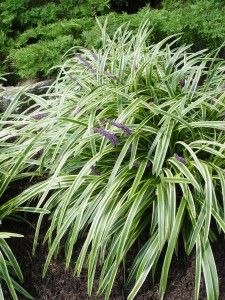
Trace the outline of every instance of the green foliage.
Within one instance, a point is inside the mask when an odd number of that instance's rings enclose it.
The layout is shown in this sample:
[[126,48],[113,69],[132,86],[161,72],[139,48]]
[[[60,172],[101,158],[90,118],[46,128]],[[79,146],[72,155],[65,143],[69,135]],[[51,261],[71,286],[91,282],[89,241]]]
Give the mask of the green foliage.
[[203,4],[204,6],[206,2],[210,2],[213,6],[216,5],[216,6],[219,5],[222,7],[224,3],[224,1],[222,0],[188,0],[162,0],[163,7],[166,9],[173,9],[178,7],[182,7],[190,5]]
[[[140,11],[136,14],[132,15],[123,14],[121,15],[114,13],[108,14],[108,34],[112,36],[118,26],[125,22],[130,21],[130,24],[135,33],[137,31],[140,23],[145,17],[149,22],[149,26],[152,30],[150,38],[151,42],[157,42],[166,37],[173,34],[182,33],[182,37],[178,43],[181,44],[192,44],[192,49],[196,51],[204,48],[213,49],[221,47],[225,40],[225,27],[221,25],[225,23],[225,7],[218,3],[216,4],[209,0],[201,0],[194,3],[187,3],[173,8],[173,10],[165,10],[167,9],[156,10],[145,8]],[[87,45],[92,46],[93,36],[98,30],[98,25],[96,24],[91,31],[85,33],[86,37]],[[101,37],[100,34],[94,40],[94,46],[99,45]],[[103,21],[104,17],[99,19]]]
[[[13,300],[18,300],[17,293],[18,292],[25,296],[25,297],[29,299],[33,299],[33,297],[27,292],[14,280],[12,275],[16,276],[22,283],[23,281],[23,275],[17,261],[10,248],[5,240],[5,239],[18,237],[22,237],[22,235],[6,232],[0,232],[0,273],[1,279],[3,279],[8,287],[9,289],[10,294]],[[0,293],[1,299],[5,300],[4,299],[3,290],[1,284],[0,287]]]
[[[1,126],[4,119],[3,114],[0,114],[1,131],[0,138],[0,158],[1,162],[0,173],[0,197],[1,201],[0,208],[0,223],[1,227],[0,236],[0,299],[4,300],[4,294],[5,288],[7,286],[12,300],[18,300],[18,293],[29,299],[34,299],[21,285],[23,282],[23,275],[19,265],[14,255],[7,242],[7,239],[12,238],[19,238],[23,237],[21,234],[6,232],[1,228],[5,228],[6,218],[11,218],[11,224],[17,220],[19,212],[43,212],[43,210],[36,210],[36,208],[28,207],[24,207],[17,203],[12,207],[10,206],[5,198],[5,191],[9,188],[11,183],[14,182],[20,178],[21,166],[24,159],[26,159],[26,151],[20,152],[19,157],[7,151],[8,147],[8,142],[5,140],[4,133],[6,126]],[[4,97],[4,88],[0,85],[0,98]],[[5,79],[0,76],[0,80],[2,81]],[[5,115],[6,116],[9,111],[7,111]],[[20,220],[21,222],[21,215]]]
[[68,35],[69,36],[64,36],[58,37],[51,41],[42,41],[17,50],[12,51],[9,58],[12,62],[17,72],[21,78],[42,78],[47,75],[51,75],[55,73],[55,70],[49,70],[53,66],[61,64],[64,53],[74,45],[75,41],[73,37]]
[[[64,63],[56,80],[47,93],[41,96],[29,95],[29,104],[23,111],[24,99],[19,99],[2,117],[2,139],[8,148],[7,165],[2,159],[5,173],[15,169],[16,157],[19,161],[19,176],[30,177],[34,174],[48,175],[47,179],[29,188],[6,204],[6,211],[33,199],[35,205],[51,211],[49,228],[44,239],[50,248],[44,269],[45,274],[51,260],[58,252],[60,243],[65,245],[66,267],[70,266],[74,247],[79,237],[83,235],[84,243],[73,270],[78,276],[85,264],[88,271],[88,293],[91,294],[97,265],[102,264],[98,293],[108,299],[119,267],[125,262],[130,249],[144,233],[146,240],[140,251],[138,249],[127,281],[131,289],[128,299],[132,300],[149,274],[154,275],[160,256],[163,261],[160,284],[160,298],[164,296],[172,257],[182,244],[188,256],[196,249],[195,299],[198,300],[201,276],[204,276],[208,299],[219,299],[218,276],[211,246],[217,235],[225,233],[225,214],[224,133],[225,129],[224,112],[225,97],[224,86],[225,62],[203,51],[192,53],[187,46],[175,47],[179,37],[167,38],[156,44],[148,44],[150,33],[147,25],[139,26],[136,36],[125,27],[119,27],[111,39],[105,30],[106,24],[101,27],[101,49],[95,50],[77,49],[72,58]],[[41,214],[37,226],[35,240],[36,245],[43,217]],[[13,135],[14,141],[8,142]]]
[[2,0],[0,6],[0,14],[1,18],[0,20],[1,28],[7,33],[12,31],[12,30],[20,32],[32,27],[39,25],[46,25],[58,21],[62,19],[68,19],[78,17],[86,17],[105,14],[109,11],[108,0],[99,0],[95,1],[87,0],[83,0],[79,1],[75,0],[61,0],[59,4],[52,1],[45,1],[37,0],[39,1],[25,0],[17,0],[13,1],[9,0]]
[[54,3],[48,3],[44,5],[32,8],[31,10],[27,10],[21,17],[22,19],[23,27],[30,28],[37,26],[41,26],[53,23],[57,21],[61,18],[61,14],[62,14],[60,6]]
[[8,59],[14,67],[21,78],[29,78],[44,77],[52,74],[56,71],[49,69],[54,66],[62,63],[63,57],[66,51],[75,45],[83,44],[82,35],[83,28],[89,29],[94,22],[90,19],[75,19],[66,21],[66,20],[45,26],[38,26],[37,28],[28,30],[19,36],[15,42],[14,49],[10,53]]
[[197,49],[205,47],[212,49],[220,46],[224,43],[225,39],[225,27],[220,25],[225,23],[225,7],[219,3],[213,1],[207,0],[200,0],[193,4],[190,4],[190,6],[185,6],[182,12],[182,16],[184,20],[182,27],[182,29],[185,33],[184,40],[186,40],[193,43],[194,49]]
[[34,44],[43,41],[54,40],[55,38],[59,38],[63,36],[69,35],[75,38],[79,38],[83,32],[83,28],[87,29],[93,25],[93,21],[89,19],[72,19],[70,20],[66,20],[58,22],[45,26],[39,26],[33,29],[30,29],[21,34],[16,40],[15,43],[15,48],[18,48],[26,46],[30,44]]
[[[100,47],[101,43],[101,36],[94,18],[99,15],[101,22],[104,22],[105,17],[108,13],[108,34],[112,36],[118,27],[125,22],[130,21],[130,26],[136,33],[140,23],[147,13],[149,25],[152,29],[152,33],[150,39],[151,42],[157,42],[165,37],[179,32],[183,33],[181,40],[177,43],[193,44],[192,50],[197,50],[205,48],[213,49],[221,46],[225,39],[225,29],[223,25],[225,22],[225,8],[222,0],[200,0],[184,1],[186,0],[175,1],[165,0],[161,10],[145,8],[136,13],[131,15],[126,13],[112,13],[113,8],[120,12],[128,9],[128,1],[116,1],[100,0],[96,1],[88,0],[72,0],[50,1],[18,0],[14,1],[8,0],[3,0],[0,5],[0,26],[1,30],[0,35],[0,56],[2,63],[2,67],[9,71],[15,71],[19,70],[21,64],[16,65],[18,60],[11,61],[12,53],[18,50],[22,57],[29,50],[25,48],[31,44],[49,41],[53,39],[59,39],[60,35],[72,35],[75,39],[73,44],[77,43],[81,46]],[[48,65],[39,72],[42,74],[44,69],[46,77]],[[20,74],[29,75],[31,71],[24,72],[24,69]],[[31,72],[38,77],[38,72]],[[54,60],[59,61],[58,56]]]
[[0,4],[0,26],[3,31],[7,34],[12,32],[12,31],[13,26],[15,30],[16,27],[18,31],[20,27],[20,16],[28,7],[28,1],[30,0],[17,0],[13,1],[9,0],[2,0]]
[[66,11],[67,16],[72,18],[77,17],[93,17],[97,15],[101,15],[105,14],[109,12],[109,0],[99,0],[95,1],[89,0],[78,0],[80,1],[72,0],[61,0],[62,7],[64,11]]
[[[45,46],[40,46],[40,43],[49,41],[50,46],[56,47],[53,51],[54,54],[58,49],[58,42],[60,37],[65,34],[74,36],[76,39],[75,26],[71,23],[75,23],[70,19],[75,19],[75,22],[83,26],[80,30],[88,29],[87,23],[91,23],[88,17],[92,18],[92,23],[93,25],[95,15],[101,15],[106,13],[109,11],[108,0],[100,0],[96,1],[86,0],[74,1],[76,0],[47,1],[37,0],[17,0],[13,1],[9,0],[3,0],[0,4],[0,47],[0,56],[2,63],[2,67],[11,72],[13,68],[15,73],[21,65],[20,62],[26,59],[19,57],[27,54],[31,48],[22,50],[22,47],[26,46],[23,42],[20,50],[18,52],[14,49],[20,47],[16,39],[24,32],[25,32],[21,39],[26,39],[26,37],[34,35],[38,36],[36,40],[37,46],[33,49],[38,49],[42,48],[42,53]],[[35,70],[31,71],[29,69],[25,70],[25,66],[18,73],[19,75],[28,76],[31,74],[36,74],[35,76],[39,76],[38,74],[43,74],[43,69],[46,77],[48,72],[49,64],[48,62],[44,68],[43,65],[39,73],[38,69],[38,65],[34,66]],[[55,65],[54,61],[59,63],[59,58],[57,54],[54,60],[53,55],[50,60],[52,63],[51,68]],[[29,68],[31,63],[25,61],[25,65]],[[11,64],[10,61],[12,54],[14,59]],[[50,43],[50,39],[55,39],[55,42]],[[74,43],[67,43],[69,48]],[[68,48],[65,49],[62,45],[62,49],[68,50]],[[62,52],[60,52],[61,57],[62,59]],[[83,17],[87,18],[84,21]],[[63,44],[66,44],[64,39]],[[28,40],[28,45],[31,43]]]

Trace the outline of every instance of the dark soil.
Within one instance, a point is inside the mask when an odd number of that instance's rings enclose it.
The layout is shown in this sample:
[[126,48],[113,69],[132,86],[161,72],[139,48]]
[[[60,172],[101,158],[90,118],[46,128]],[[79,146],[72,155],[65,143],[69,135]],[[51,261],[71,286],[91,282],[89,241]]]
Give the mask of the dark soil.
[[162,8],[162,0],[133,0],[119,1],[111,0],[110,2],[110,6],[112,10],[118,12],[116,13],[121,13],[126,12],[130,14],[136,13],[137,11],[147,5],[151,6],[152,8],[157,9]]
[[[44,280],[41,275],[46,256],[47,249],[40,244],[34,257],[31,254],[34,230],[28,225],[26,229],[22,223],[13,228],[9,225],[8,230],[15,231],[23,233],[25,237],[20,239],[11,239],[10,244],[21,266],[24,276],[24,287],[34,296],[35,300],[91,300],[104,299],[104,297],[96,297],[95,293],[98,287],[98,278],[96,278],[94,285],[94,295],[89,298],[86,291],[87,287],[87,273],[85,270],[79,278],[73,276],[72,268],[65,272],[63,253],[63,249],[57,259],[50,264],[49,270]],[[194,255],[188,258],[180,254],[179,258],[174,258],[171,265],[167,290],[165,300],[188,300],[193,299],[194,287],[195,259]],[[225,299],[225,266],[224,262],[225,256],[225,240],[222,238],[214,244],[213,249],[218,270],[220,285],[220,300]],[[124,271],[122,267],[116,279],[110,300],[123,300],[127,299],[128,292],[125,287],[124,280]],[[138,300],[159,300],[159,283],[153,285],[150,281],[146,281],[136,298]],[[204,284],[202,283],[199,299],[207,299],[205,291]],[[79,254],[80,247],[78,244],[75,257]],[[6,300],[11,300],[10,295],[6,295]],[[25,300],[21,295],[18,300]]]
[[[73,269],[65,270],[63,246],[57,258],[51,262],[47,275],[42,279],[42,272],[48,249],[40,244],[35,254],[32,258],[32,251],[34,232],[34,228],[28,224],[11,222],[8,219],[1,227],[2,231],[14,232],[23,234],[25,238],[14,238],[7,240],[16,257],[20,265],[24,275],[24,281],[23,286],[33,295],[35,300],[103,300],[104,296],[98,297],[95,296],[98,288],[98,276],[95,278],[93,296],[89,297],[87,294],[87,272],[85,269],[79,278],[73,276]],[[165,300],[189,300],[193,299],[194,291],[195,256],[186,257],[183,250],[180,248],[178,257],[174,257],[171,264],[167,289]],[[125,270],[121,267],[115,282],[110,299],[111,300],[126,300],[129,292],[125,285],[125,279],[127,269],[131,265],[133,257],[144,242],[145,236],[143,236],[143,242],[141,239],[138,244],[132,248],[128,256]],[[219,276],[220,294],[220,300],[225,300],[225,240],[223,235],[212,246]],[[144,284],[135,299],[138,300],[159,300],[159,282],[161,266],[160,261],[158,268],[159,272],[156,276],[156,282],[154,283],[149,279]],[[3,197],[5,201],[16,195],[30,185],[30,181],[28,180],[21,185],[15,184],[5,193]],[[202,281],[199,300],[207,299],[204,283],[204,279]],[[82,245],[82,241],[80,241],[75,249],[74,258],[78,256]],[[36,224],[36,217],[29,215],[29,223]],[[6,289],[5,294],[5,300],[12,300]],[[19,300],[26,300],[23,296],[19,295]],[[41,241],[43,240],[43,236],[41,236]]]

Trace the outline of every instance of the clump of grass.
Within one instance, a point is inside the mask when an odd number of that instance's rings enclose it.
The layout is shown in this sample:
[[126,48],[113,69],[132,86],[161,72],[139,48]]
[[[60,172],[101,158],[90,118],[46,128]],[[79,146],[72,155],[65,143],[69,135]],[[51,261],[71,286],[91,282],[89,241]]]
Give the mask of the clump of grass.
[[[70,266],[74,247],[79,236],[85,233],[84,244],[74,267],[74,273],[79,275],[84,265],[88,267],[88,293],[91,295],[97,264],[102,265],[98,292],[108,299],[118,270],[132,245],[137,241],[144,231],[149,233],[146,241],[134,260],[127,283],[132,287],[128,300],[133,299],[149,274],[153,275],[160,257],[164,253],[160,284],[161,300],[166,292],[168,274],[172,258],[178,248],[178,242],[183,243],[186,254],[196,253],[195,291],[194,299],[198,299],[201,275],[204,275],[208,299],[217,299],[219,294],[218,278],[211,245],[217,235],[225,231],[225,214],[224,133],[225,129],[224,110],[225,98],[224,79],[225,63],[204,51],[191,53],[188,46],[175,47],[178,36],[169,37],[158,43],[150,46],[146,43],[150,32],[144,23],[134,36],[126,25],[119,27],[112,39],[106,34],[105,27],[99,24],[102,31],[102,48],[97,51],[77,48],[73,57],[64,63],[55,82],[44,96],[27,95],[31,105],[18,114],[12,111],[21,104],[19,98],[3,116],[1,125],[10,125],[2,129],[1,139],[6,143],[9,151],[5,172],[14,166],[16,157],[25,156],[20,165],[20,176],[25,177],[34,174],[48,174],[48,179],[32,186],[7,204],[10,208],[35,198],[37,206],[51,211],[49,219],[50,225],[45,237],[49,250],[44,269],[44,275],[53,256],[57,255],[60,243],[66,239],[65,249],[66,267]],[[34,246],[35,250],[43,215],[38,220]],[[44,113],[44,118],[32,117]],[[14,138],[12,143],[6,142],[10,137]]]
[[[27,160],[31,150],[31,146],[28,140],[27,148],[25,145],[19,145],[19,141],[13,129],[12,123],[14,119],[12,112],[16,106],[19,98],[19,93],[18,95],[5,112],[0,114],[0,124],[1,128],[0,133],[0,158],[1,162],[0,171],[0,197],[1,201],[0,208],[0,224],[1,228],[0,235],[0,299],[4,300],[5,287],[8,288],[12,300],[18,300],[18,293],[24,296],[28,299],[34,299],[22,286],[23,282],[23,275],[20,267],[12,250],[7,242],[8,239],[13,238],[22,238],[24,235],[12,232],[6,232],[4,229],[8,219],[10,220],[10,224],[21,222],[22,218],[26,222],[25,218],[22,217],[21,213],[48,213],[41,208],[39,209],[30,205],[21,205],[25,202],[18,202],[11,205],[7,199],[6,194],[11,187],[10,184],[14,183],[24,178],[34,176],[36,173],[28,172],[26,173],[25,169],[27,164]],[[3,101],[4,93],[4,87],[0,91],[0,101]],[[2,76],[0,80],[5,80]],[[15,193],[20,192],[15,189]],[[4,110],[6,108],[0,107]],[[23,138],[24,141],[25,136]]]

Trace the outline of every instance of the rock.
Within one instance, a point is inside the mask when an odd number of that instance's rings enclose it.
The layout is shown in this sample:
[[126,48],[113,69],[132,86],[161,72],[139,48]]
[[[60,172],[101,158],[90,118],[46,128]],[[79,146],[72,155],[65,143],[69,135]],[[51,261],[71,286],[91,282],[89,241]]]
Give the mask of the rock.
[[52,78],[51,80],[47,80],[39,82],[31,83],[31,82],[23,84],[24,85],[12,86],[4,87],[0,85],[0,112],[4,112],[12,101],[13,101],[18,94],[18,93],[23,91],[24,92],[32,93],[38,95],[44,93],[49,87],[53,82]]

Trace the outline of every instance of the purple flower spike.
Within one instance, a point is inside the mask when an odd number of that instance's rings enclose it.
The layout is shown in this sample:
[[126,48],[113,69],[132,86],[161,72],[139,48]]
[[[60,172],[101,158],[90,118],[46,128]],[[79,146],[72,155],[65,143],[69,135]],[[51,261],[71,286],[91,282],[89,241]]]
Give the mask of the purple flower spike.
[[179,81],[179,85],[181,88],[185,86],[185,81],[186,80],[182,79],[180,80]]
[[81,108],[78,104],[77,107],[75,109],[75,114],[78,114],[81,110]]
[[90,62],[89,62],[82,57],[82,55],[78,54],[76,54],[75,57],[79,59],[77,60],[81,60],[80,61],[92,74],[96,75],[96,72]]
[[42,119],[47,117],[49,115],[46,113],[42,113],[34,115],[33,114],[32,118],[38,120]]
[[[133,163],[133,167],[139,167],[141,163],[141,162],[137,160]],[[152,163],[149,161],[146,166],[147,168],[151,167]]]
[[98,57],[96,53],[92,52],[91,53],[91,54],[94,60],[97,61],[98,59]]
[[136,71],[138,71],[138,68],[135,63],[133,66],[133,69]]
[[140,165],[140,161],[136,160],[135,162],[134,160],[133,167],[139,167]]
[[105,75],[109,78],[115,81],[118,80],[118,77],[115,75],[108,72],[105,72]]
[[93,175],[101,176],[99,175],[101,175],[99,170],[97,169],[95,165],[93,165],[92,167],[91,165],[91,170]]
[[93,129],[95,133],[99,133],[100,135],[104,137],[108,140],[109,140],[112,145],[113,146],[117,146],[119,143],[119,141],[116,135],[108,131],[103,128],[93,128]]
[[187,163],[185,159],[177,154],[175,153],[174,155],[175,159],[184,164],[186,164]]
[[129,128],[125,125],[124,124],[112,121],[110,123],[114,126],[120,129],[124,132],[126,136],[129,136],[132,132],[130,128]]

